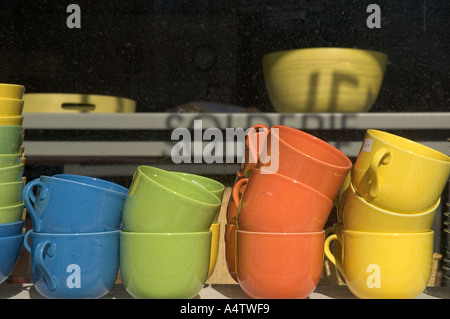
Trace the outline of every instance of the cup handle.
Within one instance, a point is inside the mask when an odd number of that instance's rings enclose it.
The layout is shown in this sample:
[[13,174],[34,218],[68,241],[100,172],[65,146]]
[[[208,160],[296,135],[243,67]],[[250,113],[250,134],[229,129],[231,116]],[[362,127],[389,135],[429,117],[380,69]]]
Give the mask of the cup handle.
[[31,247],[28,241],[28,239],[32,232],[32,230],[30,230],[25,234],[24,239],[24,247],[25,247],[27,251],[31,253]]
[[370,186],[369,195],[374,198],[376,198],[380,192],[380,188],[378,176],[378,169],[380,165],[385,165],[389,163],[391,159],[391,154],[389,150],[385,148],[380,148],[375,154],[372,159],[370,165],[369,171],[370,181]]
[[332,234],[325,240],[324,247],[324,252],[327,257],[337,268],[340,273],[345,277],[342,267],[342,265],[338,262],[337,261],[335,257],[332,253],[329,247],[331,242],[334,240],[339,240],[337,235],[336,234]]
[[34,257],[35,255],[35,261],[38,268],[41,272],[47,285],[49,290],[53,291],[57,288],[57,284],[56,279],[50,272],[46,266],[44,262],[44,256],[46,255],[51,258],[55,255],[56,251],[56,246],[53,242],[49,241],[44,241],[39,243],[36,247]]
[[33,192],[34,187],[36,186],[41,188],[40,197],[42,200],[46,198],[48,192],[48,188],[45,184],[41,182],[39,178],[38,178],[25,185],[23,192],[23,198],[25,206],[32,219],[33,223],[33,228],[35,232],[40,232],[41,225],[41,221],[39,217],[36,213],[34,209],[34,203],[36,198]]
[[240,190],[241,190],[243,186],[247,184],[249,179],[247,178],[243,178],[236,182],[236,183],[233,188],[232,193],[233,200],[236,207],[237,208],[239,207],[240,199]]

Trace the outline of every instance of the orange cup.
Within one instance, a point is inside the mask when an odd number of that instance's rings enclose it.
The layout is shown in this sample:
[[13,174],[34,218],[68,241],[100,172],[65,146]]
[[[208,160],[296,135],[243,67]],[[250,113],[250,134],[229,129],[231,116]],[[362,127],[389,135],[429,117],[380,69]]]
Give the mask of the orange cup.
[[315,289],[320,279],[323,265],[324,237],[324,231],[304,233],[276,233],[252,232],[237,230],[236,263],[238,281],[242,290],[252,298],[263,299],[303,299],[310,295]]
[[236,225],[234,224],[225,224],[225,255],[227,268],[229,273],[233,279],[237,282],[238,282],[236,272],[236,260],[235,256],[236,250]]
[[[296,233],[322,231],[330,213],[333,208],[333,201],[326,196],[312,188],[300,182],[293,179],[277,173],[269,174],[262,173],[260,169],[255,168],[252,172],[251,177],[240,179],[235,185],[233,189],[233,201],[238,204],[237,223],[238,229],[255,232]],[[241,189],[245,186],[245,192],[240,199]]]
[[256,167],[284,175],[301,182],[317,190],[328,197],[333,200],[338,193],[341,185],[352,165],[351,161],[346,155],[330,144],[314,136],[297,129],[285,126],[277,125],[271,127],[266,143],[260,155]]

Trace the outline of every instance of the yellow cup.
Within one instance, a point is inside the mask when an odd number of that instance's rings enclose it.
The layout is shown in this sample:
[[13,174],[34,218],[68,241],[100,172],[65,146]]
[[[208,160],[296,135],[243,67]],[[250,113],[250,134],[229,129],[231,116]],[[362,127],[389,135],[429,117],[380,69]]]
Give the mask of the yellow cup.
[[0,116],[21,116],[22,114],[23,107],[24,103],[23,100],[18,99],[2,98],[0,96]]
[[18,99],[22,99],[25,89],[25,87],[21,85],[4,83],[0,83],[0,97],[3,98]]
[[217,261],[218,251],[219,247],[220,227],[220,222],[216,222],[211,225],[210,229],[212,233],[211,240],[210,262],[209,267],[207,279],[211,276],[214,271]]
[[390,133],[370,129],[366,131],[365,138],[351,174],[352,183],[359,194],[372,204],[384,209],[401,213],[413,213],[422,212],[431,208],[438,200],[448,180],[450,172],[450,157],[424,145]]
[[23,119],[24,118],[20,115],[21,116],[0,116],[0,125],[22,125]]
[[[328,237],[324,245],[324,252],[328,259],[336,266],[343,276],[350,291],[359,298],[366,299],[408,299],[415,298],[421,294],[426,287],[430,277],[432,265],[433,243],[434,232],[430,230],[422,232],[410,233],[380,233],[343,230],[341,237],[335,234]],[[343,248],[341,263],[330,250],[330,243],[337,239]]]
[[416,213],[400,213],[382,209],[368,202],[363,198],[357,194],[351,182],[349,186],[342,194],[340,198],[342,222],[346,230],[377,232],[416,232],[425,231],[431,229],[436,211],[440,204],[440,199],[430,208],[424,212]]

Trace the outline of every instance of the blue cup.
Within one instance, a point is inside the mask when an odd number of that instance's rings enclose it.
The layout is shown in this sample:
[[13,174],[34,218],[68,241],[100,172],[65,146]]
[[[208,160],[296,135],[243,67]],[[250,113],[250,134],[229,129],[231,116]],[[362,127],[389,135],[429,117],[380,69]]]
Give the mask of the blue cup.
[[[109,292],[115,283],[119,267],[119,230],[106,232],[88,233],[53,234],[49,233],[37,233],[31,230],[25,234],[24,246],[31,254],[31,267],[34,286],[39,293],[46,298],[62,298],[66,299],[85,298],[100,298]],[[31,246],[28,241],[30,236]]]
[[24,233],[20,233],[12,236],[0,237],[0,284],[4,282],[8,278],[12,272],[17,262],[23,245],[24,237]]
[[[121,222],[123,206],[128,193],[128,189],[120,185],[100,179],[91,177],[67,174],[59,174],[51,177],[42,176],[25,185],[23,192],[23,200],[28,212],[32,219],[34,232],[58,233],[82,233],[118,230]],[[32,193],[36,187],[36,194]]]
[[[3,237],[15,236],[16,235],[21,234],[23,230],[24,220],[19,220],[19,221],[8,223],[0,223],[0,238]],[[4,249],[2,248],[4,247],[0,246],[0,250]]]

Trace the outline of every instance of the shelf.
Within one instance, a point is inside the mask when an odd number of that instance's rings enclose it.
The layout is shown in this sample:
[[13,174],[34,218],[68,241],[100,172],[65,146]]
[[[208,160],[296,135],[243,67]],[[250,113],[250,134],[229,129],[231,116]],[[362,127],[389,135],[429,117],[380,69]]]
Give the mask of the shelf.
[[284,125],[306,130],[323,129],[359,129],[364,130],[368,128],[381,129],[450,129],[450,112],[422,113],[372,113],[367,113],[117,113],[113,114],[83,113],[66,114],[58,113],[24,113],[23,126],[27,129],[52,130],[50,129],[81,130],[91,129],[108,130],[171,130],[179,127],[192,128],[195,120],[202,120],[204,128],[209,127],[216,127],[221,129],[241,127],[245,129],[255,124],[261,123],[269,126],[274,125]]
[[[108,131],[101,140],[91,140],[87,133],[82,140],[62,140],[39,133],[43,138],[24,141],[27,164],[41,158],[49,163],[58,159],[75,159],[88,158],[95,161],[95,165],[70,164],[70,173],[84,173],[95,170],[96,175],[130,175],[143,158],[152,158],[170,160],[172,147],[180,140],[168,140],[171,131],[177,128],[194,129],[194,120],[201,120],[202,130],[212,127],[222,129],[225,142],[227,128],[240,128],[244,130],[255,124],[261,123],[268,126],[277,125],[284,125],[304,130],[326,130],[337,131],[326,141],[340,150],[349,157],[357,157],[361,146],[361,134],[369,128],[388,130],[405,130],[420,131],[421,143],[444,153],[449,153],[449,143],[446,138],[450,135],[450,112],[438,112],[434,113],[117,113],[113,114],[85,113],[62,114],[58,113],[25,113],[23,123],[26,131],[67,131]],[[238,160],[228,164],[224,159],[223,163],[213,163],[209,165],[200,165],[193,163],[186,163],[187,171],[194,173],[203,173],[234,174],[239,168]],[[130,131],[166,131],[165,140],[138,138]],[[123,164],[117,159],[117,166],[111,167],[110,158],[129,160],[126,166],[118,169]],[[343,141],[341,131],[362,131],[360,134],[352,134]],[[192,147],[192,156],[197,149],[201,152],[210,141],[203,141],[203,148]],[[234,153],[243,148],[243,144],[235,143]],[[99,165],[105,168],[98,170]],[[128,140],[127,136],[134,137]],[[438,131],[437,135],[431,133]],[[134,159],[134,163],[128,163]]]
[[[194,299],[250,299],[240,287],[238,284],[206,284],[204,287]],[[33,284],[13,284],[3,283],[0,287],[0,299],[45,299],[36,290]],[[332,285],[320,285],[314,290],[307,299],[357,299],[349,290],[345,285],[338,286]],[[418,299],[437,299],[448,298],[448,287],[427,287],[425,291],[416,298]],[[101,299],[133,299],[126,291],[122,284],[116,284],[109,293]],[[447,289],[447,295],[445,293]]]

